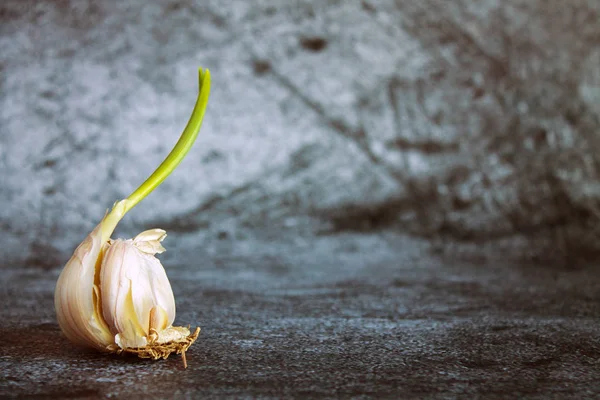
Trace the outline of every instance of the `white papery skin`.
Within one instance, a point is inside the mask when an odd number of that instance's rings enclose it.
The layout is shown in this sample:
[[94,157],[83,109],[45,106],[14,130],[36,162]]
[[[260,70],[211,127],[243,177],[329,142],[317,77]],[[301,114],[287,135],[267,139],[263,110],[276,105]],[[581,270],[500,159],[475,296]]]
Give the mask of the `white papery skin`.
[[166,236],[165,231],[158,229],[141,232],[135,239],[102,241],[103,220],[86,238],[78,247],[60,275],[55,292],[55,307],[60,327],[69,340],[79,345],[112,352],[119,348],[123,349],[143,347],[155,340],[159,342],[171,339],[178,339],[186,335],[170,328],[175,318],[175,302],[172,290],[164,269],[159,260],[153,255],[165,251],[160,243]]

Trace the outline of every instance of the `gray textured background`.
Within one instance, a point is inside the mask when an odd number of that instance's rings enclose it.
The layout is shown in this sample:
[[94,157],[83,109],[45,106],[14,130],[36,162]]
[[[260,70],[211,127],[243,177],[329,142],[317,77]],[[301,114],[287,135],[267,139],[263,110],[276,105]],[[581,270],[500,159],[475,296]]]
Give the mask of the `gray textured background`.
[[[72,397],[93,397],[136,393],[274,396],[396,395],[400,391],[408,397],[470,395],[546,397],[550,394],[579,397],[598,393],[598,329],[600,282],[595,262],[598,251],[600,115],[600,0],[421,1],[151,1],[132,0],[120,2],[3,0],[0,6],[0,269],[3,312],[0,394],[54,396],[70,387]],[[131,236],[146,228],[161,227],[169,232],[163,260],[176,292],[179,324],[201,324],[204,334],[190,353],[191,371],[179,372],[177,360],[153,364],[83,353],[71,348],[58,331],[52,308],[52,289],[62,264],[115,200],[127,196],[163,160],[184,127],[196,96],[196,67],[211,68],[213,87],[205,122],[196,145],[177,171],[123,220],[118,235]],[[126,373],[115,379],[113,368]]]

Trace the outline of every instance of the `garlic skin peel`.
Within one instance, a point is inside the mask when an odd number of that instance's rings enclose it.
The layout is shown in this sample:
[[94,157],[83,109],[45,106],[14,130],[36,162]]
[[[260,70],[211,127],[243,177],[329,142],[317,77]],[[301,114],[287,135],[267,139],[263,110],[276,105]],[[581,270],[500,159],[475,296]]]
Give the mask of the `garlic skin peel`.
[[197,100],[187,125],[175,146],[165,159],[147,179],[125,199],[116,202],[111,210],[77,248],[59,276],[55,291],[55,307],[59,326],[67,338],[76,344],[106,352],[135,354],[142,358],[166,358],[173,352],[181,354],[186,367],[185,352],[198,337],[200,328],[191,333],[189,328],[172,326],[175,316],[175,300],[165,270],[154,254],[164,252],[161,242],[166,236],[165,231],[158,229],[148,230],[129,240],[110,240],[111,236],[120,220],[135,206],[162,183],[180,163],[191,148],[197,137],[206,111],[210,89],[210,70],[199,68],[199,88]]

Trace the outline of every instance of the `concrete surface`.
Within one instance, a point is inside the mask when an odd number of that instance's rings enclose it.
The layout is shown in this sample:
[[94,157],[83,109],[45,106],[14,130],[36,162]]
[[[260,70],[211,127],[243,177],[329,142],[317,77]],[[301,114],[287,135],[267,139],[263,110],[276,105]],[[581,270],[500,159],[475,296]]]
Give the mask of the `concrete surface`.
[[173,229],[198,230],[218,212],[241,224],[291,224],[311,232],[309,214],[343,227],[396,223],[398,229],[429,237],[442,235],[476,244],[542,236],[548,240],[520,247],[525,253],[552,254],[556,248],[573,257],[600,247],[595,228],[600,200],[598,183],[600,110],[598,1],[438,1],[330,1],[298,0],[287,4],[277,0],[223,2],[172,0],[153,2],[134,0],[116,2],[3,0],[0,7],[0,167],[3,175],[0,187],[0,258],[8,263],[26,263],[54,269],[115,201],[128,195],[155,168],[176,141],[188,117],[196,94],[196,67],[210,67],[214,82],[206,121],[197,144],[176,172],[120,225],[131,236],[146,225],[171,224]]
[[[586,251],[597,248],[600,105],[599,0],[528,0],[320,1],[154,1],[132,0],[118,2],[3,0],[0,4],[0,370],[0,398],[570,398],[600,397],[600,269]],[[116,236],[129,237],[155,226],[169,231],[162,258],[176,295],[179,325],[201,325],[203,333],[188,353],[189,369],[183,370],[180,358],[156,362],[93,353],[72,347],[59,332],[53,309],[53,287],[65,261],[114,201],[128,195],[166,155],[186,122],[196,94],[196,67],[211,68],[214,89],[199,141],[177,171],[123,220]],[[523,254],[537,256],[538,264],[516,262]]]
[[[179,250],[178,263],[166,266],[176,295],[178,314],[176,323],[202,326],[201,336],[187,354],[188,370],[184,370],[179,356],[158,362],[97,354],[76,349],[62,336],[54,319],[52,298],[57,272],[26,268],[5,270],[0,291],[2,352],[0,358],[0,395],[4,398],[287,398],[539,398],[594,398],[600,395],[600,342],[598,331],[600,280],[599,269],[558,271],[543,267],[454,263],[427,256],[423,244],[389,233],[378,235],[347,235],[325,236],[303,243],[266,238],[262,240],[213,239],[219,254],[198,256],[196,249]],[[165,245],[177,240],[194,244],[196,237],[169,238]]]

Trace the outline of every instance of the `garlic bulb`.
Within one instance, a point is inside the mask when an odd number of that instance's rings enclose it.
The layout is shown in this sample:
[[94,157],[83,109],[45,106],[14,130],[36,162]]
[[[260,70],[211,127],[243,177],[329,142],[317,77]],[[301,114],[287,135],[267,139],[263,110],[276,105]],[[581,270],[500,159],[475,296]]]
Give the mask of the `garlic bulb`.
[[192,334],[187,327],[172,327],[175,316],[175,302],[172,290],[164,268],[154,255],[165,250],[160,243],[166,236],[165,231],[158,229],[149,230],[141,233],[133,239],[102,241],[102,232],[106,225],[106,217],[79,246],[59,277],[55,293],[55,306],[60,327],[65,334],[72,342],[107,352],[130,352],[146,358],[166,358],[172,352],[183,353],[197,339],[199,328]]
[[182,355],[186,367],[185,352],[198,337],[200,328],[191,333],[189,328],[172,326],[175,316],[175,299],[165,271],[155,254],[164,252],[161,242],[166,236],[165,231],[158,229],[148,230],[129,240],[111,240],[110,236],[123,216],[163,182],[184,158],[196,139],[206,110],[210,88],[210,71],[200,69],[198,98],[188,124],[174,148],[148,179],[125,199],[117,202],[111,210],[77,248],[59,276],[55,291],[55,306],[58,322],[65,336],[73,343],[106,352],[137,354],[141,358],[167,358],[172,352]]

